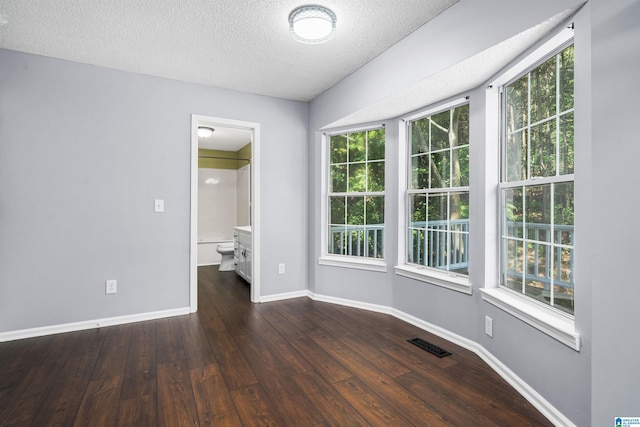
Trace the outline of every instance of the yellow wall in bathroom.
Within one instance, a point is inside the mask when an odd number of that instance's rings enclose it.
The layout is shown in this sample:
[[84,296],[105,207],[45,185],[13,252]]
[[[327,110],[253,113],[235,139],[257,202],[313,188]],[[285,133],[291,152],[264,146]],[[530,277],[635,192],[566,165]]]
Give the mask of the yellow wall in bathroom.
[[243,166],[249,164],[249,161],[244,159],[251,159],[251,145],[250,143],[235,152],[230,151],[203,149],[198,149],[198,168],[204,168],[219,169],[236,170]]

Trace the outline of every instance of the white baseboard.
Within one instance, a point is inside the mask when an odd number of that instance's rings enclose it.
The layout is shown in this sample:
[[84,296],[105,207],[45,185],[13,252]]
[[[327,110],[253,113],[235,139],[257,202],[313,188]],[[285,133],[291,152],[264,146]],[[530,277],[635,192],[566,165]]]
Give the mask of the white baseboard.
[[151,320],[176,316],[181,315],[190,314],[190,307],[175,309],[129,315],[71,323],[41,327],[0,333],[0,342],[3,342],[61,333],[78,331],[90,329]]
[[295,298],[302,297],[306,297],[309,295],[307,290],[303,290],[301,291],[297,291],[285,293],[263,296],[260,297],[260,303],[272,302],[277,301]]
[[392,314],[392,309],[386,306],[379,305],[361,302],[359,301],[343,299],[324,295],[316,294],[310,291],[309,290],[308,295],[312,300],[323,302],[326,302],[349,307],[366,310],[386,314]]
[[313,300],[332,303],[391,315],[399,319],[442,338],[475,353],[530,403],[544,415],[550,422],[559,427],[577,427],[573,423],[542,396],[481,345],[464,337],[398,310],[389,307],[333,297],[315,294],[309,291],[308,296]]

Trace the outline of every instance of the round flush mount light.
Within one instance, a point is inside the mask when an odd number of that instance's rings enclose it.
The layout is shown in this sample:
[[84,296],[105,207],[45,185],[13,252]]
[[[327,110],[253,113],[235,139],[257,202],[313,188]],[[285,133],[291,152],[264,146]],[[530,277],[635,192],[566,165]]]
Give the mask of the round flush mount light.
[[307,5],[294,9],[289,16],[289,22],[290,34],[292,38],[300,42],[310,44],[317,44],[325,42],[333,38],[336,30],[336,16],[330,9],[317,5]]
[[199,126],[197,131],[199,137],[206,138],[210,137],[213,133],[215,129],[211,127],[205,126]]

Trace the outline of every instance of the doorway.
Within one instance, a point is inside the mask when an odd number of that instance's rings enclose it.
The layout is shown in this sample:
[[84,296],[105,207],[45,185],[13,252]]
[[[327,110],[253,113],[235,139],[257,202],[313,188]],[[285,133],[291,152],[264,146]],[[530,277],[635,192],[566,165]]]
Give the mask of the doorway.
[[259,183],[260,159],[259,152],[260,146],[260,127],[259,123],[193,114],[191,124],[191,180],[190,184],[191,194],[190,237],[190,309],[192,313],[197,311],[197,280],[198,262],[197,258],[198,248],[198,156],[199,144],[198,127],[205,127],[229,131],[240,130],[249,132],[251,145],[249,213],[251,230],[252,261],[250,265],[251,283],[251,301],[255,303],[260,302],[260,279],[259,275],[260,267],[260,187]]

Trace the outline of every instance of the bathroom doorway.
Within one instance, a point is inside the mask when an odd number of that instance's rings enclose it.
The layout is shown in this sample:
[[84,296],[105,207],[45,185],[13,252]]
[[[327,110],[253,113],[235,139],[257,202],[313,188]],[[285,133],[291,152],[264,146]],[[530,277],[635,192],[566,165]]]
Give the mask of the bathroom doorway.
[[[192,115],[191,132],[191,214],[190,247],[190,305],[191,313],[197,311],[197,273],[199,264],[206,263],[220,255],[214,252],[217,244],[232,239],[234,226],[250,227],[252,254],[248,273],[251,278],[251,302],[260,302],[259,259],[260,212],[259,205],[259,144],[259,123],[241,121],[210,116]],[[201,219],[203,209],[226,209],[233,212],[215,211],[216,223],[211,222],[199,224],[198,220],[199,200],[199,192],[203,192],[202,197],[222,197],[219,204],[214,202],[200,203]],[[229,200],[224,199],[229,189],[216,188],[224,179],[241,188],[239,192],[228,197],[235,197],[236,204],[231,210]],[[198,136],[198,128],[210,128],[209,137]]]

